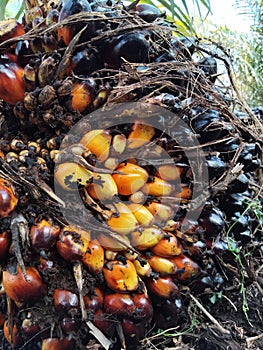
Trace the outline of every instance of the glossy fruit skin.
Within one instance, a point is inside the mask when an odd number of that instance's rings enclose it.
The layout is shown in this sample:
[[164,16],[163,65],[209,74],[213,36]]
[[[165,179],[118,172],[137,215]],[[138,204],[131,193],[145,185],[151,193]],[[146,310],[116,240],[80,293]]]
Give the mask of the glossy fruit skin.
[[163,299],[174,300],[177,296],[179,292],[177,285],[176,285],[171,277],[160,277],[157,279],[153,279],[151,278],[147,280],[147,285],[149,289],[149,291],[153,293],[157,296]]
[[87,250],[90,237],[90,232],[82,230],[74,226],[65,226],[61,231],[56,245],[58,253],[66,260],[71,262],[75,262],[81,260],[85,254]]
[[157,226],[151,226],[153,227],[148,227],[141,231],[136,231],[132,232],[131,236],[132,238],[132,245],[137,249],[141,250],[145,250],[150,248],[156,245],[162,238],[164,234]]
[[7,217],[15,208],[18,202],[18,199],[14,193],[14,192],[9,181],[2,178],[0,178],[0,217]]
[[138,287],[139,282],[136,270],[132,262],[127,259],[126,264],[116,260],[117,261],[112,261],[107,263],[103,269],[104,275],[105,280],[109,288],[110,288],[114,291],[118,292],[122,292],[122,293],[135,291]]
[[74,293],[68,290],[56,289],[55,290],[53,295],[53,299],[54,305],[57,311],[61,313],[67,313],[74,314],[78,312],[79,304],[78,296]]
[[121,323],[121,324],[125,338],[125,342],[127,346],[127,349],[137,349],[140,344],[140,340],[144,339],[146,334],[146,326],[145,322],[136,322],[133,320],[129,320],[131,319],[124,318]]
[[104,201],[112,201],[116,196],[117,198],[118,191],[117,186],[115,182],[110,174],[94,174],[93,181],[87,188],[89,193],[92,198],[100,200],[103,204]]
[[113,336],[116,328],[116,324],[115,320],[110,320],[107,314],[103,313],[104,312],[100,309],[95,313],[93,321],[94,325],[105,335],[109,338],[111,339]]
[[60,326],[64,333],[69,334],[74,333],[72,332],[77,332],[81,325],[79,320],[73,317],[67,317],[63,318],[60,324]]
[[115,68],[119,68],[123,62],[123,57],[127,62],[142,63],[147,62],[149,59],[150,50],[151,46],[150,45],[149,36],[150,36],[148,32],[135,32],[133,33],[128,33],[124,35],[120,35],[113,39],[111,43],[106,48],[104,56],[105,57],[105,61],[110,67]]
[[148,178],[148,174],[146,170],[138,165],[127,162],[128,163],[121,163],[115,170],[119,172],[122,172],[124,174],[113,174],[112,176],[115,181],[117,185],[119,194],[127,196],[132,194],[138,191],[146,182]]
[[32,248],[36,251],[44,250],[48,250],[52,248],[55,244],[60,231],[60,230],[59,226],[57,226],[50,224],[47,220],[43,219],[42,220],[37,222],[31,227],[30,232],[30,237]]
[[136,307],[132,297],[130,294],[119,293],[115,293],[113,294],[109,294],[105,295],[104,300],[104,312],[110,314],[115,315],[121,318],[126,317],[132,317],[135,311]]
[[150,142],[155,133],[155,129],[151,125],[143,124],[139,122],[135,122],[132,126],[132,131],[129,133],[127,141],[127,147],[131,149],[135,149],[140,147]]
[[83,136],[80,141],[81,144],[88,150],[93,154],[95,154],[98,160],[100,161],[104,161],[108,158],[110,149],[111,138],[112,138],[110,134],[106,131],[102,129],[95,129],[97,130],[92,130],[83,135]]
[[102,272],[104,264],[104,250],[97,240],[91,240],[88,245],[87,251],[86,252],[82,259],[83,265],[87,268],[89,272],[95,275],[101,272]]
[[4,233],[0,233],[0,261],[4,259],[5,259],[8,254],[10,244],[11,240],[10,234],[7,232],[2,232]]
[[174,185],[156,176],[154,176],[151,182],[147,182],[143,187],[142,190],[145,194],[155,196],[169,196],[174,190]]
[[149,263],[153,270],[158,273],[162,276],[173,275],[177,271],[177,267],[176,266],[171,259],[164,258],[156,255],[152,255],[148,260]]
[[91,295],[88,295],[84,296],[84,301],[85,307],[88,313],[90,313],[94,314],[99,310],[102,308],[104,300],[104,295],[102,291],[102,290],[97,287],[96,287]]
[[178,270],[175,275],[175,279],[182,281],[186,281],[191,279],[199,275],[201,271],[201,270],[200,266],[186,255],[182,254],[180,255],[175,257],[171,259],[175,264],[176,265]]
[[74,339],[60,338],[62,339],[56,338],[47,338],[49,339],[45,339],[42,341],[42,345],[41,350],[74,350],[75,348],[75,341]]
[[84,112],[91,103],[92,101],[92,91],[89,85],[84,82],[80,83],[74,83],[71,90],[72,104],[72,110],[75,111]]
[[117,203],[113,206],[115,208],[115,212],[110,218],[107,222],[111,229],[119,233],[126,235],[135,230],[137,225],[138,225],[138,222],[128,206],[121,202]]
[[172,234],[169,234],[164,237],[154,246],[151,249],[152,252],[160,257],[170,258],[171,257],[179,255],[182,253],[182,246],[176,236]]
[[[65,2],[59,15],[58,21],[59,23],[68,17],[75,14],[82,12],[91,12],[91,6],[87,0],[70,0]],[[68,45],[75,35],[84,27],[85,23],[76,23],[78,24],[65,25],[61,27],[58,27],[58,37],[59,41],[62,38],[65,44]],[[91,22],[89,22],[89,27],[82,36],[81,40],[86,40],[90,38],[93,32],[94,28],[94,24]]]
[[22,346],[23,342],[22,336],[18,335],[18,330],[16,324],[14,324],[12,332],[12,338],[9,333],[7,321],[5,321],[4,326],[4,330],[3,328],[5,338],[8,342],[10,344],[14,347],[18,347]]
[[46,294],[46,286],[43,282],[41,277],[38,271],[33,267],[26,267],[27,278],[29,282],[25,281],[25,280],[21,269],[19,265],[16,272],[9,272],[7,269],[3,271],[3,277],[2,281],[6,294],[13,300],[20,303],[27,302],[31,302],[38,299],[42,297]]
[[136,12],[139,16],[141,18],[145,21],[148,22],[152,22],[156,19],[162,16],[162,14],[160,10],[156,7],[150,4],[137,4],[135,7],[135,14]]
[[25,85],[23,79],[23,70],[20,66],[13,62],[5,56],[0,56],[0,78],[1,82],[0,91],[0,98],[6,102],[12,105],[19,101],[22,101],[24,97]]

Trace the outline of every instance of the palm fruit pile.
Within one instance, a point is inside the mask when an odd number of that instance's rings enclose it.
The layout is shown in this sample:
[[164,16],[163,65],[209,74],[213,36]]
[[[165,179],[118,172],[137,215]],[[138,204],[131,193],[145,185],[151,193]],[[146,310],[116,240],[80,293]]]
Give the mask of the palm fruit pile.
[[[0,310],[0,323],[4,349],[23,349],[62,350],[98,348],[100,342],[105,349],[141,349],[143,340],[149,332],[176,327],[183,329],[190,324],[189,294],[196,295],[204,304],[209,303],[209,297],[230,287],[240,288],[241,274],[247,286],[254,281],[245,258],[247,251],[261,257],[262,224],[257,214],[262,211],[262,196],[259,189],[262,184],[262,124],[245,104],[217,84],[217,62],[220,57],[209,54],[207,46],[202,47],[202,40],[184,38],[156,7],[136,2],[126,6],[112,1],[63,0],[26,0],[22,23],[10,19],[0,22],[0,115],[1,119],[0,188],[0,252],[2,284]],[[193,170],[197,148],[202,151],[204,172],[198,178]],[[106,110],[110,107],[114,112],[110,121],[101,111],[94,122],[93,112]],[[187,210],[191,207],[198,215],[187,217]],[[121,103],[127,107],[116,111],[114,107]],[[193,198],[196,188],[203,189]],[[201,185],[208,177],[205,190]],[[193,146],[187,150],[181,144]],[[198,142],[193,144],[193,134]]]

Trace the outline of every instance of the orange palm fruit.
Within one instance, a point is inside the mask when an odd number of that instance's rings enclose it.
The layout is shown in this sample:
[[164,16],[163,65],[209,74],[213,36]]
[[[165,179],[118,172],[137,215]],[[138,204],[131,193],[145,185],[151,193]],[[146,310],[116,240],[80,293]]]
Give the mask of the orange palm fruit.
[[124,174],[114,174],[112,175],[117,185],[119,194],[127,196],[132,194],[136,192],[141,188],[143,187],[146,182],[148,178],[148,174],[146,170],[139,166],[135,164],[128,162],[124,162],[119,165],[115,170]]
[[169,196],[174,190],[174,186],[170,183],[156,176],[154,176],[152,182],[148,182],[142,187],[142,191],[146,194],[148,195],[159,196]]
[[151,212],[144,206],[140,204],[132,203],[133,204],[129,204],[128,207],[131,211],[137,220],[140,225],[145,226],[150,226],[152,223],[154,218]]
[[5,321],[3,330],[4,332],[4,336],[8,343],[13,347],[18,347],[22,346],[23,342],[23,341],[22,337],[18,335],[18,329],[15,323],[12,330],[12,336],[9,332],[8,325],[7,321]]
[[93,173],[82,166],[78,164],[71,162],[67,162],[65,163],[61,163],[56,165],[54,176],[56,181],[60,186],[66,190],[76,190],[78,189],[78,185],[87,186],[89,182],[93,179],[94,174]]
[[14,19],[7,19],[0,21],[0,43],[1,43],[12,38],[14,38],[25,34],[25,31],[23,25]]
[[101,201],[102,202],[106,200],[113,200],[118,194],[118,189],[116,184],[113,178],[110,174],[100,174],[94,173],[93,181],[87,188],[88,192],[93,199],[97,199]]
[[85,254],[82,259],[83,265],[87,268],[89,272],[95,275],[101,272],[102,272],[104,264],[104,250],[97,240],[91,240],[88,245],[88,248]]
[[160,257],[156,255],[153,255],[152,257],[148,259],[148,261],[153,270],[161,275],[169,275],[174,274],[177,270],[177,268],[173,261],[166,258]]
[[4,153],[0,150],[0,157],[1,159],[5,159],[5,157]]
[[98,160],[100,161],[104,161],[108,158],[109,154],[111,141],[112,137],[111,136],[108,132],[102,129],[96,129],[90,131],[83,135],[83,136],[80,141],[81,144],[86,148],[93,154],[95,154]]
[[190,185],[182,185],[181,190],[180,192],[176,192],[172,195],[174,195],[174,197],[184,199],[191,199],[192,197],[193,191]]
[[15,194],[9,181],[2,178],[0,178],[0,217],[4,218],[10,214],[15,208],[18,202],[18,199]]
[[174,215],[174,213],[173,209],[169,206],[162,203],[156,202],[151,202],[146,204],[147,209],[151,212],[154,217],[155,222],[166,221]]
[[107,222],[111,229],[119,233],[123,234],[127,234],[135,230],[137,225],[138,225],[138,222],[133,214],[129,208],[123,203],[119,202],[114,205],[115,212]]
[[82,259],[85,254],[87,250],[90,238],[90,231],[83,230],[77,227],[72,225],[64,226],[61,231],[56,245],[58,253],[66,260],[72,262],[78,261]]
[[157,226],[153,226],[144,229],[140,232],[141,231],[135,231],[131,233],[132,243],[133,247],[140,250],[145,250],[150,248],[157,244],[162,238],[163,237],[163,233],[161,229],[160,230]]
[[75,348],[75,341],[74,339],[62,338],[46,338],[48,339],[43,339],[42,344],[41,350],[74,350]]
[[147,285],[150,291],[156,295],[161,298],[166,299],[172,300],[175,299],[179,292],[179,290],[177,286],[173,281],[171,277],[160,277],[157,279],[148,279],[147,281]]
[[151,248],[151,251],[155,254],[161,257],[169,258],[175,256],[182,254],[183,249],[181,244],[178,240],[176,236],[172,234],[167,235],[162,238],[156,245]]
[[165,165],[162,165],[158,167],[157,176],[163,179],[163,180],[170,181],[179,179],[183,171],[183,168],[181,168],[174,164],[169,164]]
[[[106,253],[112,256],[112,252],[116,252],[126,250],[127,248],[130,244],[129,238],[126,236],[125,235],[120,237],[121,239],[121,241],[116,238],[112,237],[106,234],[100,233],[99,235],[98,233],[97,239],[103,248],[109,252]],[[107,258],[107,259],[112,260],[112,259]]]
[[155,130],[153,126],[145,124],[143,124],[139,122],[135,122],[132,127],[132,131],[129,135],[128,138],[127,147],[132,149],[140,147],[144,145],[150,141],[154,135],[155,134]]
[[152,274],[152,270],[151,266],[147,260],[141,259],[137,259],[133,261],[133,263],[135,267],[137,273],[141,278],[145,278],[150,276]]
[[74,83],[71,90],[72,104],[72,110],[75,111],[83,112],[92,102],[92,94],[90,86],[84,82],[80,82],[82,83]]
[[109,288],[117,292],[122,292],[122,293],[135,291],[138,287],[139,282],[136,270],[132,262],[128,260],[124,263],[120,261],[111,261],[106,264],[103,270],[104,274],[105,281]]
[[48,250],[53,246],[55,245],[58,236],[60,231],[60,227],[54,225],[48,221],[44,219],[43,219],[39,221],[36,221],[34,225],[31,227],[30,232],[30,237],[32,248],[36,251],[44,250]]
[[38,271],[33,267],[26,267],[27,282],[25,279],[21,267],[17,265],[17,269],[15,272],[12,265],[11,267],[3,271],[2,280],[5,292],[11,299],[18,303],[29,302],[33,300],[37,300],[43,297],[46,293],[46,286],[43,281]]
[[178,270],[175,276],[176,279],[182,281],[188,280],[200,274],[201,270],[200,266],[195,262],[187,256],[183,254],[180,255],[175,257],[171,259],[177,267]]
[[1,80],[0,89],[0,98],[6,102],[10,104],[14,104],[19,101],[23,101],[24,97],[25,90],[25,86],[23,78],[24,69],[22,68],[14,62],[13,62],[5,55],[4,57],[3,54],[0,58],[0,82]]

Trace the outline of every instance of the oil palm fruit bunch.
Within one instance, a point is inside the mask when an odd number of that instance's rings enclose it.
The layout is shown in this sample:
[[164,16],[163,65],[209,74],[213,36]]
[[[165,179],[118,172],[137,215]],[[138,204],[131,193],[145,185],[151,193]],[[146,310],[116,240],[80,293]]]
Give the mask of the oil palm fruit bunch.
[[[263,231],[257,213],[262,211],[262,198],[258,192],[262,152],[262,124],[248,108],[233,112],[233,102],[227,92],[217,86],[217,60],[202,51],[202,41],[183,37],[158,9],[151,5],[134,3],[126,7],[117,2],[77,0],[51,1],[26,0],[22,24],[12,19],[0,22],[0,111],[1,115],[0,164],[0,251],[2,284],[0,310],[0,321],[5,349],[86,349],[98,342],[111,345],[113,349],[140,349],[147,331],[177,327],[190,321],[187,311],[189,291],[209,303],[208,296],[223,291],[225,287],[241,278],[233,250],[243,255],[252,243],[256,254]],[[95,126],[92,115],[102,107],[117,106],[120,102],[128,104],[129,108],[114,114],[110,125],[102,113]],[[196,149],[201,149],[204,156],[202,164],[207,172],[207,187],[202,188],[203,177],[196,176]],[[197,213],[191,218],[187,217],[188,208]],[[198,61],[192,57],[196,51],[202,56]],[[198,142],[194,147],[181,147],[193,144],[193,136]],[[248,274],[246,283],[252,282]]]

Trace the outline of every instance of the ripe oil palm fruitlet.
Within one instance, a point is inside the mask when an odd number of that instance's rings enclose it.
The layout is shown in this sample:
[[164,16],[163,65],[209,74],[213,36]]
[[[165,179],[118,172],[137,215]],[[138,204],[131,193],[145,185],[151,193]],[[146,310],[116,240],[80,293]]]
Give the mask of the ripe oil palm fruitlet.
[[[141,350],[147,332],[188,324],[190,316],[187,309],[189,292],[201,298],[205,295],[220,292],[239,277],[234,251],[242,252],[252,241],[255,252],[260,238],[260,222],[248,203],[253,200],[262,205],[257,186],[261,164],[260,122],[247,107],[236,112],[234,102],[226,90],[217,86],[217,60],[202,47],[202,41],[182,36],[159,9],[151,5],[134,3],[126,7],[119,2],[78,0],[27,0],[21,24],[11,19],[0,22],[0,112],[1,124],[0,155],[0,251],[2,288],[0,310],[4,349],[86,349],[101,341],[106,349],[105,336],[113,349]],[[207,187],[194,198],[194,193],[201,185],[202,179],[196,176],[196,160],[194,149],[202,150],[204,157],[203,165],[207,172]],[[125,102],[130,107],[111,116],[111,125],[107,123],[102,112],[98,125],[94,127],[92,116],[97,110],[115,106]],[[198,215],[186,216],[189,209],[199,211]],[[162,130],[151,122],[154,118],[163,126]],[[65,212],[70,213],[71,222],[67,222]],[[199,144],[190,144],[194,137]],[[89,332],[96,327],[95,336]],[[81,122],[90,114],[88,122]]]

